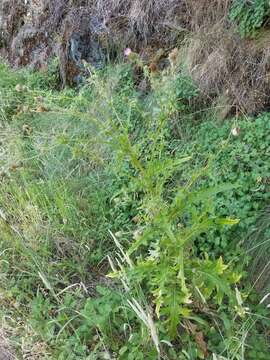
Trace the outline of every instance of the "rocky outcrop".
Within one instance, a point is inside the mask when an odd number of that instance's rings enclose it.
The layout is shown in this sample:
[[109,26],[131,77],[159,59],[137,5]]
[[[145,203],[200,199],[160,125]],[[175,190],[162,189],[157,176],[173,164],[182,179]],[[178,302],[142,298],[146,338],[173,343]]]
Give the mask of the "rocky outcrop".
[[63,85],[67,84],[71,85],[80,81],[81,75],[84,68],[83,60],[95,67],[100,67],[104,65],[108,48],[106,44],[109,33],[101,20],[91,12],[90,6],[78,6],[72,5],[70,1],[56,0],[49,1],[45,0],[10,0],[12,1],[1,1],[0,22],[2,55],[6,56],[12,65],[17,67],[26,65],[36,69],[47,69],[49,58],[56,56],[59,58],[60,74],[62,79]]
[[39,68],[47,59],[45,55],[48,51],[49,38],[47,32],[39,28],[36,20],[42,11],[43,0],[38,1],[32,0],[4,0],[0,2],[1,6],[0,15],[1,42],[2,54],[6,56],[12,65],[17,66],[22,66],[29,65],[33,67]]
[[270,108],[269,86],[270,82],[270,68],[269,21],[264,24],[257,38],[241,38],[236,23],[230,21],[229,16],[232,0],[97,0],[0,0],[0,55],[6,56],[11,64],[16,67],[27,65],[36,69],[47,69],[50,58],[55,57],[59,58],[59,71],[63,86],[79,84],[85,70],[85,62],[96,68],[102,67],[107,59],[111,59],[126,47],[140,53],[144,62],[151,64],[158,49],[165,49],[166,54],[178,44],[181,48],[181,60],[200,91],[201,97],[198,101],[208,107],[213,106],[221,110],[217,114],[222,119],[237,113],[255,114]]
[[[6,56],[13,66],[28,66],[38,69],[47,67],[49,58],[55,56],[59,57],[60,71],[63,84],[77,84],[84,69],[83,63],[85,61],[95,67],[103,66],[107,58],[115,55],[119,47],[129,46],[136,50],[141,49],[147,44],[151,43],[154,48],[159,48],[162,44],[168,46],[171,33],[175,33],[174,23],[176,19],[175,8],[183,8],[185,1],[181,0],[130,0],[101,0],[97,1],[83,0],[0,0],[1,54]],[[183,12],[177,11],[178,16]]]
[[89,17],[89,9],[86,7],[81,7],[70,10],[63,22],[61,29],[61,40],[57,50],[60,60],[60,67],[61,77],[64,84],[69,83],[71,78],[74,83],[80,82],[81,76],[84,70],[84,61],[97,68],[103,67],[106,60],[106,52],[108,51],[108,47],[106,43],[109,34],[106,28],[100,20],[94,16]]

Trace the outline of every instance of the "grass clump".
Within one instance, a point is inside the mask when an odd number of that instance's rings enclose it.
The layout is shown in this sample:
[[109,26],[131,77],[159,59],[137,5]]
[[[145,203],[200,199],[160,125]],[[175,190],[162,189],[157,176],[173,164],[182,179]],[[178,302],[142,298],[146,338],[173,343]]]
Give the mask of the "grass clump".
[[[213,358],[240,359],[244,351],[253,360],[259,342],[261,359],[267,359],[267,340],[263,330],[268,326],[266,304],[256,305],[260,301],[250,289],[243,267],[244,251],[238,248],[238,239],[257,219],[255,210],[264,208],[268,198],[265,186],[251,196],[252,190],[259,178],[262,184],[268,165],[263,153],[268,139],[267,116],[241,122],[239,138],[232,138],[230,124],[218,127],[216,123],[208,122],[197,127],[194,135],[189,137],[190,126],[186,122],[194,120],[192,113],[198,90],[182,70],[171,68],[159,74],[150,74],[146,68],[141,69],[149,88],[143,95],[139,90],[133,64],[126,63],[93,73],[81,89],[57,91],[40,86],[39,75],[11,71],[4,64],[0,69],[0,86],[3,97],[1,121],[1,179],[0,200],[1,306],[2,324],[19,356],[34,359],[208,359]],[[255,174],[250,176],[249,162],[254,162]],[[248,201],[254,205],[254,211],[244,206]],[[252,156],[246,142],[256,151]]]

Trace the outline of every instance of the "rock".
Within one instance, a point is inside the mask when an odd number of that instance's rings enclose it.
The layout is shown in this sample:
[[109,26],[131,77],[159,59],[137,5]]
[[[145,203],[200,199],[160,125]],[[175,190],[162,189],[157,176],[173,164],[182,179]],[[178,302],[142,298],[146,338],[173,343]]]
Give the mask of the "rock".
[[89,16],[89,8],[83,8],[75,9],[68,14],[63,24],[62,31],[62,38],[59,49],[58,49],[60,61],[60,73],[64,85],[68,84],[70,85],[78,83],[80,80],[80,75],[84,70],[84,66],[83,62],[87,62],[92,66],[96,68],[100,68],[105,65],[106,57],[106,50],[102,45],[102,37],[107,37],[106,27],[97,18]]
[[0,0],[0,44],[2,44],[2,54],[5,52],[9,61],[16,67],[23,66],[28,66],[34,69],[44,69],[48,68],[48,62],[50,58],[57,56],[59,59],[60,73],[63,85],[72,85],[77,84],[81,81],[85,68],[83,64],[85,62],[96,68],[101,68],[105,64],[108,48],[108,43],[107,39],[109,33],[103,21],[93,14],[90,6],[79,6],[72,1],[60,0]]
[[8,50],[9,45],[13,37],[24,23],[24,17],[26,14],[26,7],[24,1],[20,0],[16,1],[17,0],[0,0],[0,42],[1,54],[3,54],[4,50]]
[[10,52],[9,57],[10,61],[16,66],[24,66],[28,65],[34,68],[38,68],[42,67],[42,64],[47,61],[48,57],[46,54],[48,54],[48,40],[43,32],[38,30],[32,26],[24,25],[20,30],[13,40],[11,44]]
[[29,66],[34,69],[49,69],[49,58],[58,57],[59,61],[59,72],[63,85],[72,85],[80,82],[85,71],[84,61],[95,68],[103,67],[107,59],[116,56],[119,52],[120,47],[129,46],[136,51],[146,45],[148,41],[154,44],[154,48],[163,47],[165,40],[168,47],[167,37],[162,35],[168,34],[168,28],[164,22],[168,12],[173,13],[174,0],[166,2],[160,2],[160,6],[148,6],[148,0],[137,1],[127,0],[126,2],[120,1],[111,2],[107,0],[92,1],[82,0],[0,0],[0,55],[5,55],[13,66]]

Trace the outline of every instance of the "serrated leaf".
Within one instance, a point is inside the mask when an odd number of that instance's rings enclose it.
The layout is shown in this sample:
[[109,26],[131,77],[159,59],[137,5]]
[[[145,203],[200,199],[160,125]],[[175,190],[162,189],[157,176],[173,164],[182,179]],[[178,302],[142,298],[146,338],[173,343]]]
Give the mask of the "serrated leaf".
[[227,225],[232,226],[238,224],[240,221],[240,219],[226,218],[220,218],[215,221],[220,225]]

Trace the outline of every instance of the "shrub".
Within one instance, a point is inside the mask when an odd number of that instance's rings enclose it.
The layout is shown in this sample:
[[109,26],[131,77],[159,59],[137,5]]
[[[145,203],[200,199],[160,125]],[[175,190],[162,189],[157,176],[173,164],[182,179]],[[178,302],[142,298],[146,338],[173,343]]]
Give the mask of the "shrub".
[[234,0],[233,4],[230,11],[230,19],[238,23],[239,31],[242,37],[248,37],[246,36],[254,37],[256,34],[258,29],[260,29],[270,13],[269,1],[265,0],[255,0],[251,1],[243,0]]

